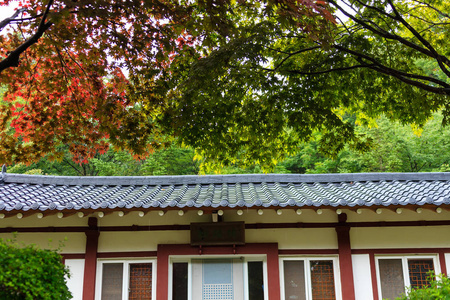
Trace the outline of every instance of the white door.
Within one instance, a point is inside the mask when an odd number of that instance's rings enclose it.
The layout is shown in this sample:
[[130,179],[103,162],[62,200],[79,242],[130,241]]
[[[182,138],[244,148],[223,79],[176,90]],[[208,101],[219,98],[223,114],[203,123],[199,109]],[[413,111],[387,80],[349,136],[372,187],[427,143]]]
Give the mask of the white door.
[[205,300],[239,300],[244,299],[244,289],[243,262],[239,259],[194,259],[192,262],[192,299]]

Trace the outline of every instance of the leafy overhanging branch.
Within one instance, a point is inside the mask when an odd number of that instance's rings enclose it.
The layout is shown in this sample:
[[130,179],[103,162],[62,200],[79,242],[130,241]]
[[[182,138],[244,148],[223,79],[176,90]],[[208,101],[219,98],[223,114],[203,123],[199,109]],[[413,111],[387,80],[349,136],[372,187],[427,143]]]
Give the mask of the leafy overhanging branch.
[[[42,16],[38,27],[34,35],[29,38],[25,41],[18,47],[10,52],[7,57],[0,61],[0,74],[4,70],[11,67],[16,67],[19,65],[20,59],[21,54],[25,52],[29,47],[37,43],[43,35],[53,24],[51,21],[47,21],[47,18],[54,0],[49,0],[47,5],[45,11]],[[8,23],[5,22],[4,26],[6,26],[9,22],[15,18],[18,11],[16,11],[12,18],[8,19]],[[2,28],[0,25],[0,31]]]
[[[284,145],[287,152],[298,144],[289,142],[283,135],[285,131],[293,132],[296,140],[308,140],[316,130],[324,133],[320,142],[322,151],[332,154],[342,148],[343,143],[351,143],[355,149],[362,149],[367,145],[364,138],[355,133],[356,124],[350,124],[342,119],[346,114],[356,114],[359,124],[367,123],[381,114],[402,122],[423,125],[434,111],[444,109],[444,124],[449,114],[450,79],[445,70],[448,65],[448,46],[440,41],[445,40],[447,22],[423,11],[422,5],[411,14],[412,8],[399,1],[390,1],[397,9],[397,16],[387,1],[347,1],[351,6],[343,6],[340,2],[330,0],[329,4],[348,18],[346,22],[328,30],[333,40],[328,44],[312,39],[305,39],[301,32],[294,29],[278,30],[277,24],[261,20],[255,24],[247,24],[241,28],[240,34],[198,61],[193,61],[185,76],[184,86],[174,104],[173,112],[181,109],[183,113],[175,114],[174,120],[183,141],[202,150],[203,157],[220,159],[238,154],[247,159],[254,156],[260,161],[270,161],[269,157],[279,158],[279,147],[264,140],[269,135],[271,140]],[[260,126],[247,124],[245,117],[256,123],[263,122]],[[222,107],[228,107],[229,114],[224,117],[221,113]],[[261,147],[269,148],[263,155],[256,154]],[[420,66],[419,61],[427,63],[427,69]],[[198,115],[208,121],[197,121]],[[225,140],[231,142],[222,146]]]
[[[334,0],[328,3],[308,1],[312,6],[300,7],[297,1],[209,1],[189,2],[188,7],[179,7],[180,1],[149,1],[143,12],[136,5],[139,1],[129,0],[125,5],[121,0],[109,10],[110,1],[94,1],[89,10],[75,4],[76,17],[60,18],[52,14],[53,26],[44,37],[44,45],[51,39],[54,56],[67,71],[64,85],[74,84],[78,76],[96,83],[91,85],[85,82],[80,86],[88,89],[81,93],[85,99],[75,96],[70,100],[78,106],[70,111],[78,118],[86,108],[93,107],[85,117],[93,122],[80,123],[83,127],[92,126],[104,135],[87,130],[80,134],[74,130],[66,138],[86,136],[74,143],[73,149],[84,150],[90,139],[108,138],[122,148],[133,145],[134,149],[146,151],[148,141],[156,148],[161,136],[176,135],[184,144],[193,145],[205,157],[230,161],[233,154],[245,159],[269,162],[298,147],[298,141],[310,139],[314,131],[323,131],[323,148],[329,147],[329,153],[342,148],[345,142],[353,143],[356,148],[364,148],[365,143],[354,131],[355,125],[342,119],[343,111],[371,118],[384,112],[402,121],[422,123],[435,111],[447,105],[449,92],[447,46],[440,42],[446,33],[445,15],[429,16],[422,11],[430,8],[422,4],[414,8],[397,0],[387,1],[349,0],[349,8]],[[345,24],[335,24],[326,13],[331,11],[331,6],[348,18]],[[126,65],[130,73],[129,81],[108,77],[118,68]],[[106,78],[121,88],[102,89],[101,78]],[[434,70],[428,73],[415,63],[422,59]],[[144,18],[148,11],[155,11],[152,18]],[[43,54],[37,51],[30,61]],[[445,9],[435,6],[436,13]],[[42,121],[38,115],[34,120],[38,123]],[[48,62],[48,69],[55,66]],[[158,22],[162,16],[166,22]],[[74,32],[82,36],[74,38]],[[43,101],[50,107],[52,102]]]
[[[342,67],[324,69],[320,67],[316,70],[305,70],[282,68],[285,72],[301,75],[318,75],[333,72],[338,72],[362,68],[369,68],[380,73],[392,76],[408,84],[433,93],[440,94],[450,95],[450,86],[446,81],[440,80],[432,76],[422,75],[403,71],[399,69],[387,66],[386,64],[375,58],[358,50],[351,49],[338,43],[346,36],[342,33],[335,39],[336,43],[331,46],[340,52],[352,55],[359,64]],[[438,63],[441,70],[448,76],[450,75],[446,66],[449,64],[449,60],[446,56],[439,54],[435,48],[412,26],[404,19],[396,8],[393,1],[388,1],[393,13],[393,15],[380,8],[369,4],[363,1],[354,1],[364,7],[375,11],[381,15],[389,18],[394,21],[398,21],[403,25],[422,43],[423,47],[399,35],[398,32],[393,31],[394,33],[386,31],[379,26],[373,26],[373,21],[369,21],[359,14],[351,13],[341,5],[333,0],[329,2],[350,19],[373,34],[388,40],[394,40],[423,54],[433,59]],[[320,48],[316,46],[314,47],[307,47],[290,53],[284,58],[273,68],[261,68],[272,72],[278,70],[288,59],[292,59],[294,56]],[[350,36],[355,33],[347,30],[346,34]]]
[[26,9],[24,8],[20,8],[15,11],[12,16],[1,21],[0,22],[0,32],[9,24],[14,21],[15,21],[18,16],[22,13],[26,11]]

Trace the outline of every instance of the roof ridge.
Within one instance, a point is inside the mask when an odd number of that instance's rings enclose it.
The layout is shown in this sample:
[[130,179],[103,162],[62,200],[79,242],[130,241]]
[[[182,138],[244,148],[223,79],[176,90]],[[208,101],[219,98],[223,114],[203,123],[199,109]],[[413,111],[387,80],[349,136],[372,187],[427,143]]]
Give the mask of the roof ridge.
[[8,173],[4,174],[2,179],[4,183],[30,184],[55,185],[171,185],[194,184],[251,183],[269,182],[296,183],[327,183],[377,181],[413,181],[450,180],[450,172],[432,172],[428,173],[343,173],[321,174],[238,174],[216,175],[188,175],[166,176],[58,176],[38,175],[18,174]]

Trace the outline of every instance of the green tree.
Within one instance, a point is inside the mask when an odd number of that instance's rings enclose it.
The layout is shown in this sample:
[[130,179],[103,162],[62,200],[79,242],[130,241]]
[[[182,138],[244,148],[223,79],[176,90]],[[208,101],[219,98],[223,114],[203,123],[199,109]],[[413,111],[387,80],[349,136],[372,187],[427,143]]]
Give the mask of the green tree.
[[357,150],[367,148],[367,141],[352,122],[342,117],[354,113],[359,124],[368,124],[382,115],[405,124],[423,125],[436,111],[443,109],[443,124],[448,124],[450,87],[448,80],[450,73],[449,44],[444,42],[449,36],[449,1],[432,0],[407,2],[394,0],[377,1],[351,0],[339,2],[331,0],[327,3],[334,8],[338,17],[336,26],[331,25],[318,36],[305,34],[304,28],[280,27],[277,20],[269,17],[241,18],[235,22],[240,26],[225,42],[218,41],[200,58],[194,55],[179,56],[172,66],[177,93],[171,98],[169,124],[175,135],[180,136],[183,142],[192,146],[206,158],[233,163],[229,159],[239,156],[241,160],[249,165],[255,162],[265,165],[276,165],[287,153],[294,154],[301,143],[309,141],[317,130],[322,133],[317,141],[322,152],[330,155],[338,153],[346,144]]
[[126,151],[121,151],[110,149],[106,154],[98,155],[84,163],[76,163],[71,159],[71,155],[66,148],[63,152],[63,160],[50,159],[46,156],[37,162],[26,165],[22,163],[16,164],[8,168],[8,172],[12,173],[27,174],[39,174],[71,176],[134,176],[157,175],[193,175],[199,173],[200,163],[199,161],[194,160],[194,150],[186,148],[179,148],[173,146],[159,150],[150,155],[144,159],[138,159]]
[[396,299],[397,300],[450,300],[450,279],[444,275],[440,275],[437,279],[434,275],[430,277],[430,282],[429,286],[424,287],[415,289],[412,289],[405,295]]
[[374,140],[374,148],[370,152],[361,154],[359,161],[362,167],[362,171],[370,172],[377,171],[417,172],[424,171],[433,171],[438,170],[441,166],[450,163],[450,157],[449,153],[450,147],[449,141],[450,135],[450,129],[442,127],[442,115],[436,113],[433,118],[423,126],[423,131],[415,133],[410,126],[401,125],[397,122],[391,122],[384,118],[379,121],[379,128],[368,129],[368,133]]
[[192,149],[178,148],[173,146],[168,148],[157,151],[146,158],[141,160],[137,160],[130,154],[126,152],[115,152],[111,151],[107,154],[113,157],[110,159],[106,160],[102,157],[93,159],[90,163],[94,166],[97,171],[96,175],[103,176],[124,176],[167,175],[194,175],[199,173],[199,162],[194,160],[194,152]]
[[157,0],[136,1],[106,0],[71,1],[57,0],[0,0],[0,6],[17,4],[21,7],[9,18],[0,21],[0,66],[0,82],[8,87],[0,109],[0,137],[2,144],[0,151],[0,161],[10,163],[22,161],[28,163],[50,154],[59,158],[62,154],[59,150],[63,145],[67,145],[74,161],[85,163],[99,153],[104,154],[112,143],[116,148],[129,150],[142,158],[165,145],[166,129],[161,126],[160,119],[171,113],[173,107],[168,104],[168,99],[181,90],[173,84],[180,84],[172,75],[176,68],[170,68],[176,57],[186,56],[196,59],[207,54],[210,49],[235,37],[242,24],[253,19],[273,19],[283,28],[309,27],[308,33],[326,31],[332,18],[326,3],[302,2],[286,0],[234,1],[201,0],[197,1]]
[[[365,151],[359,151],[346,147],[335,156],[331,157],[325,155],[320,152],[318,143],[314,140],[301,145],[297,154],[280,163],[287,171],[295,173],[343,173],[366,172],[400,172],[447,171],[450,161],[450,129],[442,126],[443,115],[437,113],[419,130],[414,130],[408,125],[403,125],[398,122],[391,121],[385,117],[379,118],[374,127],[358,126],[357,132],[366,136],[371,142],[371,146]],[[316,133],[313,138],[320,139],[320,133]]]
[[[0,27],[9,26],[13,32],[0,39],[3,56],[0,65],[2,83],[7,85],[7,103],[0,109],[1,159],[5,161],[29,161],[54,152],[63,144],[70,144],[73,159],[83,161],[107,150],[106,138],[118,148],[131,150],[136,154],[146,154],[157,149],[165,136],[176,136],[181,144],[192,146],[206,164],[234,165],[237,158],[246,166],[258,165],[273,167],[289,154],[294,155],[301,143],[308,142],[317,131],[321,132],[317,147],[327,154],[336,154],[347,145],[356,150],[367,149],[367,141],[354,124],[342,116],[355,114],[359,123],[367,123],[383,114],[390,119],[421,126],[435,112],[442,109],[444,125],[449,115],[449,47],[447,42],[449,31],[449,2],[441,0],[408,1],[392,0],[296,1],[292,0],[272,1],[130,1],[125,3],[107,0],[94,0],[73,2],[29,0],[21,11],[2,23]],[[1,0],[0,4],[8,4],[13,0]],[[23,9],[30,15],[22,19]],[[129,71],[125,79],[122,69]],[[13,68],[21,57],[21,64]]]
[[[316,3],[318,14],[303,14],[300,7],[291,8],[288,1],[277,6],[271,1],[245,5],[240,2],[209,3],[189,6],[193,13],[189,22],[178,24],[187,34],[175,52],[167,62],[164,58],[170,47],[158,52],[166,67],[155,67],[154,72],[131,74],[123,100],[130,105],[125,106],[119,128],[112,129],[111,141],[125,147],[127,140],[148,150],[145,142],[150,135],[151,145],[158,144],[157,134],[162,126],[166,132],[179,138],[182,143],[193,146],[208,171],[214,165],[242,165],[246,168],[275,166],[287,155],[316,149],[328,155],[338,155],[337,163],[329,160],[324,156],[315,154],[316,160],[307,161],[298,171],[307,172],[374,170],[384,171],[403,170],[417,171],[429,169],[435,164],[432,153],[426,157],[404,138],[394,141],[385,138],[379,131],[362,129],[355,124],[366,125],[383,113],[388,119],[423,126],[435,110],[442,109],[442,123],[446,125],[448,114],[448,43],[443,42],[448,35],[448,2],[429,0],[404,3],[400,1],[346,1],[344,6],[334,1],[329,3],[336,11],[348,18],[332,25],[327,17],[328,6]],[[346,155],[369,149],[370,140],[374,141],[378,156]],[[33,143],[22,143],[20,139],[7,144],[9,150],[26,144],[29,149],[39,148]],[[147,167],[148,173],[156,174],[164,173],[159,164]],[[195,43],[186,43],[189,35],[196,37],[203,36]],[[99,165],[114,169],[99,157],[95,158]],[[206,15],[212,23],[195,26],[195,22],[201,23]],[[137,102],[126,102],[128,96],[140,98]],[[356,116],[356,121],[343,118],[348,113]],[[422,148],[432,142],[422,137]],[[98,171],[94,168],[81,174],[94,174]],[[282,17],[294,11],[294,18]],[[384,142],[389,144],[383,149],[378,145]],[[49,137],[48,145],[56,145]],[[445,147],[444,139],[437,147]],[[78,143],[79,148],[84,149],[84,143]],[[20,155],[21,151],[13,151],[13,155]],[[52,131],[56,124],[49,122]],[[42,14],[32,18],[40,19]],[[116,163],[121,159],[112,158]]]
[[22,247],[10,242],[6,242],[0,239],[0,299],[17,300],[52,299],[56,300],[71,299],[72,296],[67,287],[65,277],[69,275],[69,272],[62,262],[62,258],[56,251],[38,249],[36,246],[28,246]]

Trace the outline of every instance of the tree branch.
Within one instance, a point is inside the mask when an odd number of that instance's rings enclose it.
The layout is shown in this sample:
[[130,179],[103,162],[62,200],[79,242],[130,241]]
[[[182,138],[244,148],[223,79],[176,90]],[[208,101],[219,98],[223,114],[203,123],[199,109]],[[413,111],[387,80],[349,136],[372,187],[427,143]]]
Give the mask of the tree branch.
[[301,50],[290,53],[272,70],[276,71],[281,65],[283,65],[285,61],[289,59],[291,57],[308,51],[315,50],[321,48],[320,46],[317,46],[313,47],[302,49]]
[[21,8],[17,10],[16,10],[12,16],[8,18],[7,18],[0,22],[0,31],[2,31],[4,27],[5,27],[10,23],[15,20],[18,15],[26,10],[25,8]]
[[392,19],[394,19],[396,18],[385,11],[377,7],[369,5],[362,1],[358,0],[355,1],[359,3],[359,4],[365,7],[375,11],[383,15]]
[[34,16],[24,18],[16,19],[11,20],[11,22],[18,23],[24,23],[22,22],[27,21],[34,20],[43,16],[43,14],[39,14]]
[[373,33],[390,40],[395,40],[417,51],[430,57],[435,58],[434,53],[428,49],[420,46],[399,36],[395,34],[392,34],[384,30],[378,29],[370,25],[366,22],[362,20],[357,18],[353,15],[349,13],[336,2],[333,0],[329,0],[329,2],[350,19],[364,28],[372,32]]
[[402,24],[433,54],[432,57],[434,57],[437,61],[441,69],[446,75],[450,77],[450,72],[444,64],[450,65],[450,61],[444,56],[438,54],[436,50],[418,31],[406,21],[398,11],[394,4],[391,0],[387,0],[393,10],[393,11],[397,18],[400,22]]
[[64,157],[63,160],[63,161],[76,171],[78,174],[82,175],[82,172],[69,161],[68,159]]
[[411,1],[416,2],[425,6],[431,9],[436,11],[439,14],[445,17],[450,18],[450,14],[445,13],[433,6],[432,6],[428,3],[426,3],[422,1],[413,0]]
[[[409,73],[393,69],[382,64],[378,61],[371,57],[366,55],[338,45],[335,45],[335,48],[339,50],[356,56],[358,61],[363,62],[362,60],[369,60],[373,65],[369,67],[381,73],[395,77],[406,83],[434,93],[450,95],[450,85],[438,79],[429,76],[425,76],[414,74]],[[442,88],[431,86],[416,80],[422,80],[435,83],[443,87]]]
[[[365,64],[362,64],[358,65],[350,66],[348,67],[336,68],[320,71],[309,72],[294,70],[286,70],[286,72],[301,75],[319,75],[324,74],[341,71],[345,71],[360,68],[370,68],[371,65]],[[262,68],[262,70],[268,71],[272,71],[270,72],[276,71],[276,69]]]
[[33,36],[27,40],[14,50],[10,52],[8,56],[0,62],[0,74],[4,70],[11,67],[15,67],[19,65],[20,55],[24,52],[31,46],[37,43],[40,38],[42,37],[46,30],[47,30],[54,24],[51,22],[46,22],[46,20],[54,0],[49,0],[45,11],[43,15],[37,30]]

